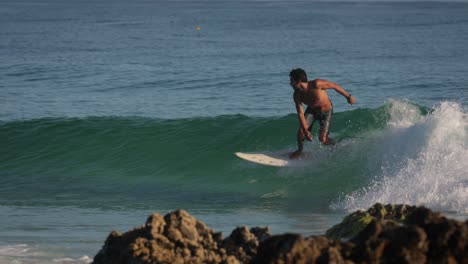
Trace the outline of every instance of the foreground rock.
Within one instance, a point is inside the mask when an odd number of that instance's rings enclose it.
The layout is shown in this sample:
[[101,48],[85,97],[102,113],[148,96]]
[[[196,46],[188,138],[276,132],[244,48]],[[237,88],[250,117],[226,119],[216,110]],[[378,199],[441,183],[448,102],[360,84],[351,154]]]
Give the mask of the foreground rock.
[[394,205],[390,204],[384,205],[377,203],[366,211],[361,211],[359,210],[345,217],[343,221],[326,231],[326,236],[331,239],[348,239],[355,236],[374,220],[384,220],[404,224],[408,215],[414,212],[417,207],[416,206],[398,205]]
[[270,236],[267,228],[236,228],[229,237],[223,241],[221,233],[214,232],[205,225],[183,210],[179,210],[168,214],[164,217],[158,214],[152,214],[144,225],[123,234],[115,231],[109,235],[103,247],[94,258],[94,263],[110,263],[114,264],[121,263],[232,263],[249,262],[256,253],[259,243]]
[[359,211],[346,217],[342,223],[332,228],[327,232],[327,236],[334,236],[348,240],[333,240],[324,236],[306,237],[296,234],[270,235],[268,228],[252,228],[240,227],[235,229],[228,238],[223,239],[221,233],[216,233],[182,209],[163,216],[156,214],[150,216],[145,225],[123,234],[116,232],[110,234],[103,247],[95,257],[94,263],[250,263],[418,263],[468,263],[468,221],[462,222],[448,219],[441,215],[423,207],[383,205],[377,204],[365,212]]

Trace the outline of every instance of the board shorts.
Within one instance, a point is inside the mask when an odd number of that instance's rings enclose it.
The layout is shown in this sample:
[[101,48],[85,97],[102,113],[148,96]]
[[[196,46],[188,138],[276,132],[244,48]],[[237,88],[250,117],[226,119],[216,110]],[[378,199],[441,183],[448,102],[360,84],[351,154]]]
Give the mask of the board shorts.
[[304,115],[306,122],[309,125],[308,130],[311,131],[313,125],[316,120],[319,121],[320,127],[320,132],[324,132],[328,135],[330,132],[332,117],[333,111],[333,107],[331,110],[324,112],[318,112],[311,110],[308,106],[304,114]]

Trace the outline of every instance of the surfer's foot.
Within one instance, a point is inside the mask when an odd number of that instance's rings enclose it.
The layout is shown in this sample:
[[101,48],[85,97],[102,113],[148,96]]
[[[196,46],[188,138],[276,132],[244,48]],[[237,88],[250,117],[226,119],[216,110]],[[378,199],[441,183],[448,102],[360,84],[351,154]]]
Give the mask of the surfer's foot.
[[289,155],[290,160],[291,159],[295,159],[299,158],[303,156],[303,152],[298,150],[295,151]]
[[334,145],[335,143],[336,142],[332,139],[331,138],[327,138],[327,140],[321,144],[328,145]]
[[331,138],[329,138],[326,134],[322,133],[320,136],[319,140],[321,144],[326,145],[334,145],[335,143],[335,141]]
[[321,132],[319,138],[320,143],[324,145],[334,145],[335,143],[335,142],[332,138],[328,137],[328,134],[324,132]]

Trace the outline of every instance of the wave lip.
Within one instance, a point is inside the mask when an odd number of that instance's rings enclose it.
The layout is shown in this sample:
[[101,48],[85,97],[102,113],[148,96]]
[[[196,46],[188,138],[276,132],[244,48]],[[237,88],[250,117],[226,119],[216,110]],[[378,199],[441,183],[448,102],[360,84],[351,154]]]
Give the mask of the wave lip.
[[345,209],[350,211],[369,207],[376,203],[385,203],[423,205],[433,209],[447,212],[468,213],[468,118],[459,104],[452,102],[444,102],[439,105],[428,115],[418,114],[410,104],[403,102],[392,102],[388,112],[390,116],[387,127],[381,136],[383,150],[382,171],[367,186],[346,195],[330,207]]

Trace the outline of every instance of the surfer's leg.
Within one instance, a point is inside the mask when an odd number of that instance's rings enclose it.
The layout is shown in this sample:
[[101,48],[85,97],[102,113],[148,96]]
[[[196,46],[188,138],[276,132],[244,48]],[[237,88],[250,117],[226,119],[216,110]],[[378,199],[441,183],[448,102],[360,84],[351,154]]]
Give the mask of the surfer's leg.
[[[310,131],[311,131],[312,128],[316,118],[308,106],[304,114],[305,120],[307,124],[307,130]],[[303,143],[306,138],[304,131],[302,130],[301,126],[299,126],[298,133],[298,150],[302,151],[303,149]]]
[[305,140],[305,136],[301,127],[300,125],[297,134],[297,141],[298,149],[290,154],[289,157],[290,159],[294,159],[298,158],[302,156],[304,140]]
[[332,139],[328,137],[331,125],[332,116],[333,110],[330,110],[330,111],[322,113],[319,121],[320,123],[320,131],[319,140],[322,144],[327,145],[331,145],[335,143],[336,142]]
[[335,144],[335,142],[332,138],[328,137],[328,133],[320,132],[320,134],[319,139],[322,144],[327,145],[331,145]]
[[304,140],[305,140],[305,136],[302,130],[301,126],[299,126],[297,134],[297,141],[298,149],[290,154],[289,156],[292,160],[293,159],[300,157],[302,155]]
[[[301,126],[299,126],[297,133],[297,141],[298,149],[290,155],[290,158],[296,158],[301,156],[305,139],[305,135],[303,130]],[[315,120],[313,115],[309,110],[309,108],[307,108],[304,115],[308,126],[308,130],[310,131]]]
[[305,140],[305,136],[303,131],[301,127],[302,126],[299,126],[297,134],[297,139],[298,151],[301,152],[302,152],[303,148],[304,140]]

